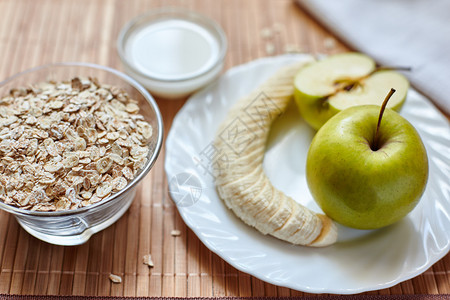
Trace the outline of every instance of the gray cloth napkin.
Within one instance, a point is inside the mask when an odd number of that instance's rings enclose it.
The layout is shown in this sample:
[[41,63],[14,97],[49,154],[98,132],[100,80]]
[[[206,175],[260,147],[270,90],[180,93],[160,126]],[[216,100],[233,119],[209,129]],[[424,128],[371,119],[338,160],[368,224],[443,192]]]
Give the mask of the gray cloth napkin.
[[412,67],[412,71],[404,73],[409,79],[414,87],[426,95],[446,113],[450,115],[450,0],[296,0],[300,6],[306,9],[340,38],[356,50],[372,56],[378,63],[388,66],[407,66]]

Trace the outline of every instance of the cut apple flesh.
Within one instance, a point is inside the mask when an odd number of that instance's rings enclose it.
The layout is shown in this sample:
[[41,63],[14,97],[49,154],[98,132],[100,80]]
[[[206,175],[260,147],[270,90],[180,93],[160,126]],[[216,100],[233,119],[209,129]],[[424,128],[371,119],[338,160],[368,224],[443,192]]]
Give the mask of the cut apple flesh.
[[407,79],[399,73],[392,71],[379,71],[374,73],[370,76],[362,80],[359,84],[355,84],[354,87],[347,91],[339,92],[328,98],[329,104],[339,110],[343,110],[349,107],[357,105],[364,105],[368,104],[381,105],[386,94],[392,87],[397,91],[390,100],[387,106],[388,107],[399,110],[404,101],[409,85]]
[[295,85],[298,90],[305,94],[313,96],[326,96],[334,93],[342,86],[341,82],[355,80],[365,76],[372,72],[375,68],[375,62],[370,58],[364,55],[357,53],[345,53],[331,56],[323,60],[312,63],[301,70],[297,75],[295,79]]

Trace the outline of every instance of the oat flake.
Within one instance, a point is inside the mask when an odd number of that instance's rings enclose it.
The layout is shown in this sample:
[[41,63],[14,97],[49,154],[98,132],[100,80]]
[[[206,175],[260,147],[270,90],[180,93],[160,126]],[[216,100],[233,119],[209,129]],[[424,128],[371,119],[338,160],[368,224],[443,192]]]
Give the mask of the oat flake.
[[154,264],[152,260],[151,254],[147,254],[143,256],[143,264],[148,265],[150,267],[154,267]]
[[122,277],[118,276],[120,275],[110,274],[109,277],[110,281],[114,283],[122,283]]
[[172,230],[171,233],[172,236],[176,237],[181,235],[181,231],[179,230]]

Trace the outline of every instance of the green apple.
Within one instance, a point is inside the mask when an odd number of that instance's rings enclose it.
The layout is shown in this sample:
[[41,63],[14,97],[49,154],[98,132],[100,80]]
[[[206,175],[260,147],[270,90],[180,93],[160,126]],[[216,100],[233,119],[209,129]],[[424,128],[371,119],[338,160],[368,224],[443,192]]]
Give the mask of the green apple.
[[374,60],[363,54],[350,52],[330,56],[322,60],[316,61],[301,69],[296,76],[294,82],[295,91],[294,93],[296,102],[302,116],[314,129],[318,130],[326,121],[339,112],[352,106],[370,104],[380,105],[387,89],[393,88],[397,91],[389,102],[389,107],[398,112],[405,101],[409,85],[408,80],[398,72],[384,68],[377,68]]
[[428,176],[428,163],[426,151],[419,135],[415,129],[407,120],[391,109],[387,109],[382,113],[379,106],[373,105],[364,105],[349,108],[337,114],[321,127],[313,139],[307,156],[306,175],[308,186],[316,202],[329,217],[342,224],[356,229],[376,229],[392,224],[405,216],[415,207],[424,191]]

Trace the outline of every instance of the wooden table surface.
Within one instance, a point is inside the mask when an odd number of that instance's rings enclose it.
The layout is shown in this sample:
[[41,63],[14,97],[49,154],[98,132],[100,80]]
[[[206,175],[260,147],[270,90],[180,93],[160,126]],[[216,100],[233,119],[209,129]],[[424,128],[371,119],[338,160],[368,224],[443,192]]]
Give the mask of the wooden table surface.
[[[40,241],[27,234],[10,215],[0,211],[0,294],[26,294],[151,296],[300,296],[304,293],[269,284],[236,270],[206,248],[184,224],[168,194],[167,182],[163,168],[165,154],[163,150],[155,166],[139,188],[138,194],[129,211],[115,224],[95,235],[84,245],[73,247],[54,246]],[[200,12],[216,20],[225,30],[229,43],[225,69],[265,56],[282,54],[289,50],[328,54],[346,51],[347,47],[341,43],[290,0],[171,0],[167,1],[159,0],[0,0],[0,80],[34,66],[61,61],[76,61],[96,63],[123,70],[116,51],[115,43],[119,30],[131,18],[145,11],[162,6],[179,6]],[[366,294],[450,294],[450,254],[421,275],[390,288]],[[164,119],[166,135],[176,114],[186,100],[167,101],[157,100]],[[141,263],[142,256],[148,253],[152,254],[155,267],[151,269]],[[122,276],[123,284],[112,284],[108,278],[110,272]],[[275,34],[266,37],[263,33],[266,28],[277,29]],[[174,228],[181,231],[180,237],[173,237],[169,234]]]

